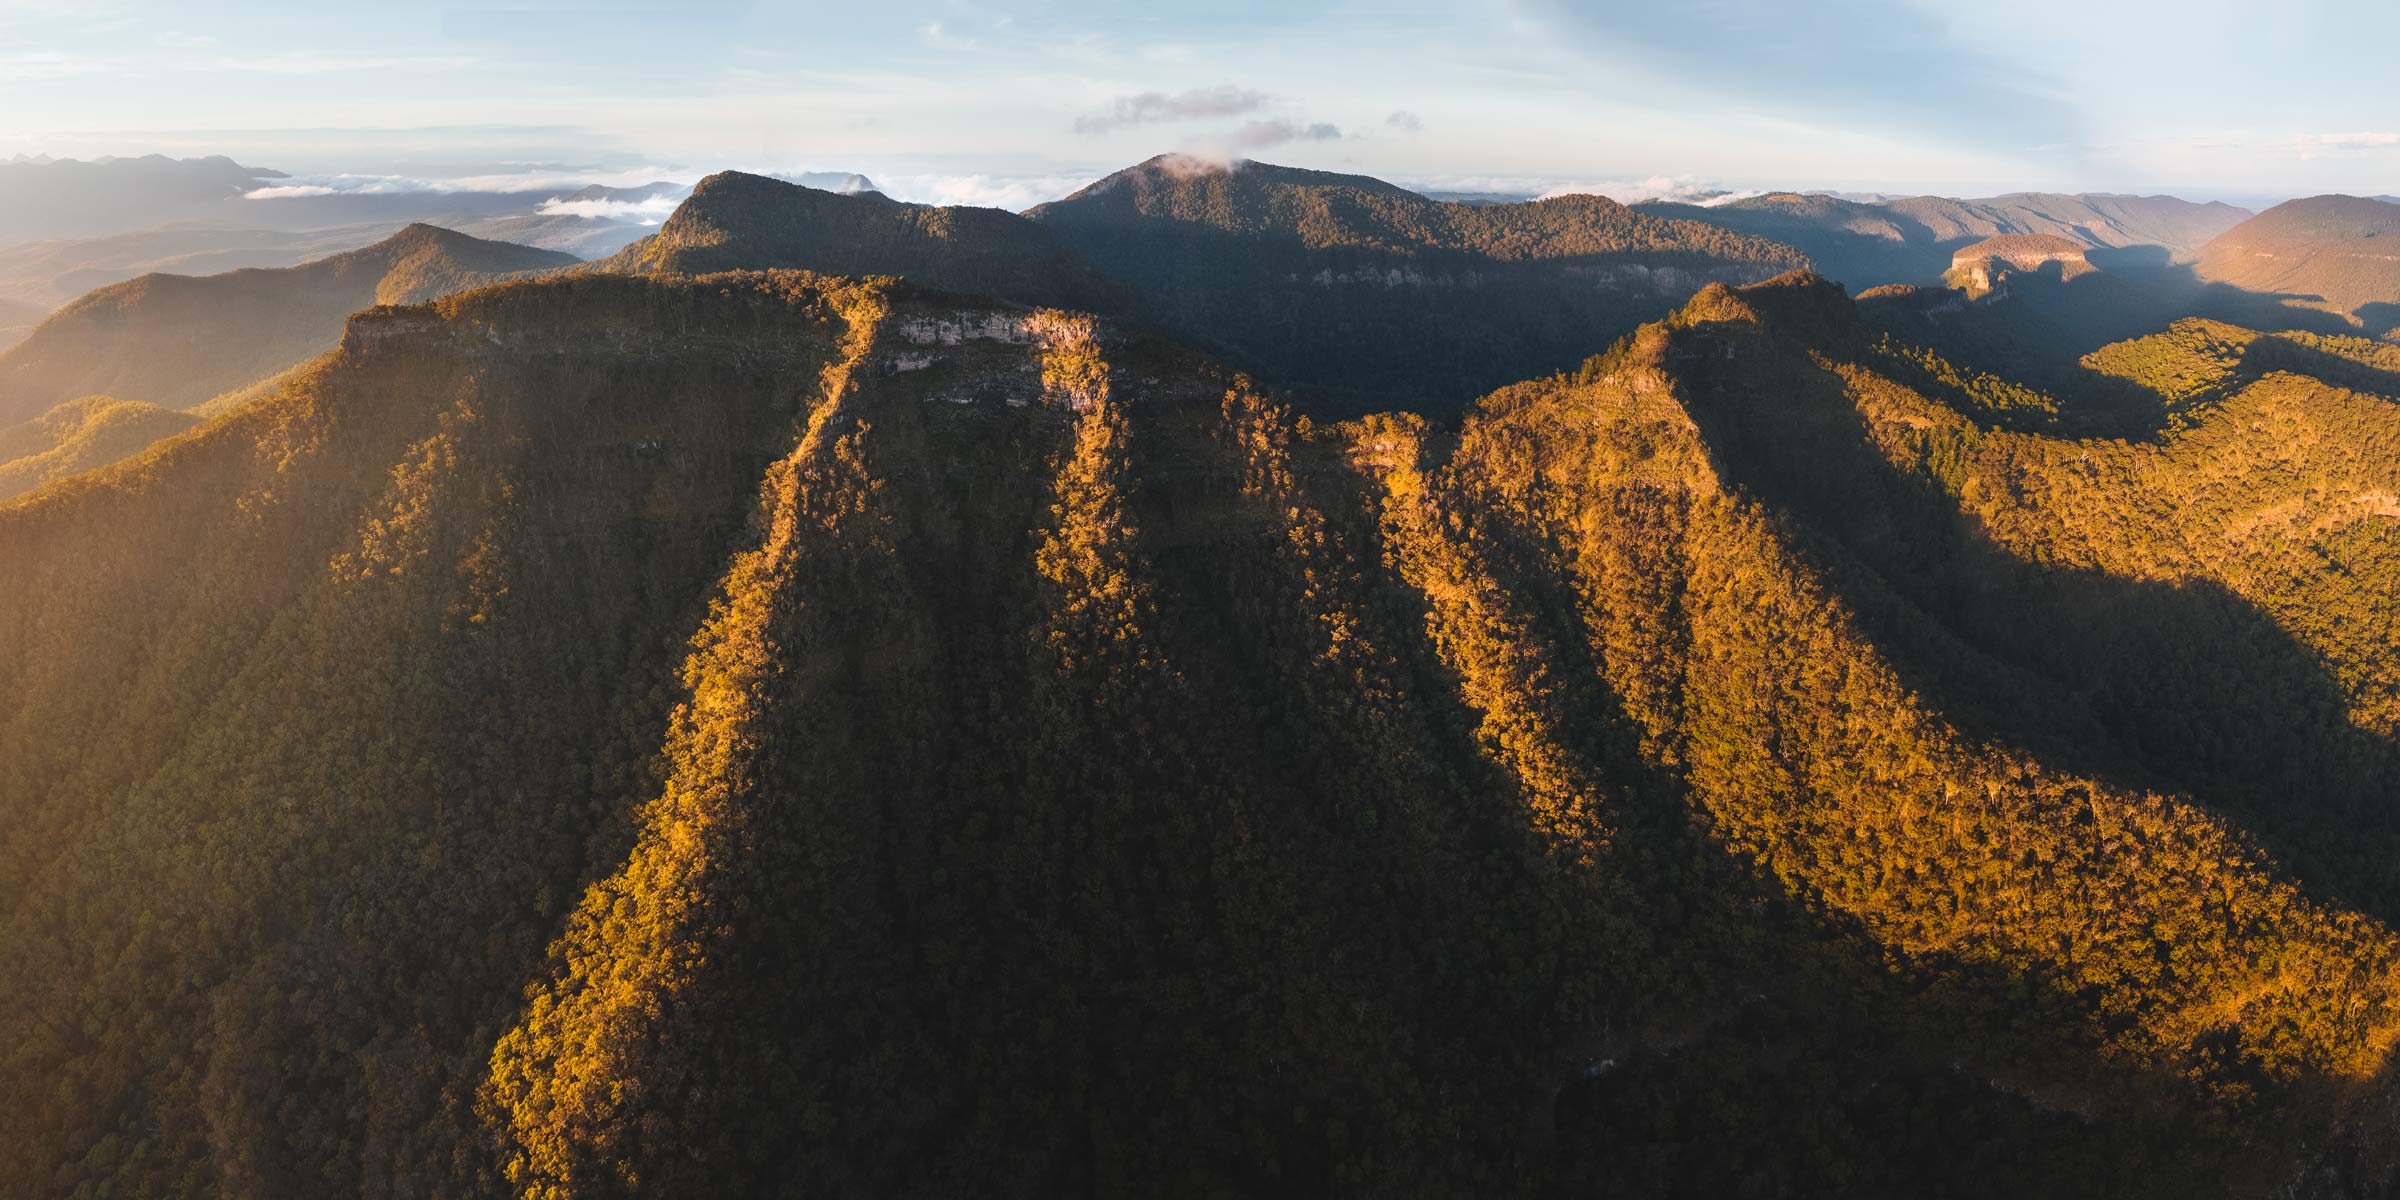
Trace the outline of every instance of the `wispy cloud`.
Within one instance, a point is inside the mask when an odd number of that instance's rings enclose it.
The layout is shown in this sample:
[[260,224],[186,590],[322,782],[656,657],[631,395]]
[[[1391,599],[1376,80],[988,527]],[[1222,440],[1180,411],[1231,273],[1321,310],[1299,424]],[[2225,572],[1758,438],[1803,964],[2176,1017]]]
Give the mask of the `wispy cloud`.
[[[461,193],[508,194],[567,191],[595,184],[619,188],[655,182],[690,183],[698,177],[693,171],[667,168],[646,167],[627,171],[581,172],[537,171],[472,175],[446,178],[400,175],[349,174],[305,175],[245,193],[245,199],[264,200],[333,195],[395,195]],[[650,203],[646,201],[595,201],[583,203]]]
[[1823,0],[1801,16],[1784,0],[1717,0],[1685,5],[1585,3],[1574,0],[1510,0],[1517,16],[1538,35],[1601,53],[1672,87],[1736,96],[1792,114],[1815,114],[1853,130],[1919,134],[1974,142],[2004,152],[2021,152],[2034,144],[2079,144],[2086,124],[2075,90],[2045,66],[2039,53],[1973,34],[1938,6],[1914,0]]
[[1062,174],[1019,176],[990,174],[910,174],[888,175],[878,173],[877,180],[885,194],[895,199],[916,203],[1000,208],[1017,211],[1066,196],[1094,180],[1096,173]]
[[2334,154],[2389,149],[2400,145],[2400,133],[2388,132],[2343,132],[2305,135],[2296,139],[2303,158],[2316,158]]
[[1233,133],[1228,143],[1237,151],[1257,150],[1293,142],[1315,142],[1340,140],[1343,135],[1339,128],[1329,123],[1317,122],[1303,125],[1281,119],[1248,122]]
[[1756,190],[1730,191],[1713,183],[1688,176],[1652,176],[1636,180],[1558,183],[1542,190],[1536,195],[1540,200],[1579,194],[1602,195],[1626,204],[1662,201],[1713,206],[1760,194]]
[[1076,133],[1099,134],[1131,126],[1235,116],[1261,111],[1272,99],[1264,93],[1223,85],[1217,87],[1194,89],[1172,95],[1153,91],[1117,98],[1108,114],[1082,116],[1073,123]]
[[1690,175],[1663,175],[1626,179],[1567,179],[1517,176],[1453,176],[1401,181],[1405,185],[1424,192],[1463,193],[1531,199],[1546,199],[1571,195],[1601,195],[1626,204],[1661,201],[1715,206],[1764,193],[1754,189],[1734,190],[1710,180]]
[[930,20],[919,26],[918,33],[925,42],[935,46],[954,49],[971,49],[977,46],[976,39],[959,34],[941,20]]
[[281,75],[312,75],[401,70],[456,70],[476,65],[480,60],[472,56],[443,54],[385,55],[365,55],[301,50],[260,56],[234,56],[218,57],[194,64],[220,70]]
[[1384,121],[1385,127],[1413,135],[1424,130],[1424,121],[1416,114],[1406,110],[1395,110]]
[[0,82],[47,80],[99,73],[115,69],[119,65],[115,60],[94,56],[54,51],[33,51],[13,54],[0,54]]

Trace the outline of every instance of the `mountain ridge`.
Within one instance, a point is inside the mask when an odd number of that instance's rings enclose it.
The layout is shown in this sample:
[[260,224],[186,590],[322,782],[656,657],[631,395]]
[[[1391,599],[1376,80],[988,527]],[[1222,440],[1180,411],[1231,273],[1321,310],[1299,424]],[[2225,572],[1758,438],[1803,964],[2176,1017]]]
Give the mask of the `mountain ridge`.
[[[2394,485],[2395,402],[2266,371],[2201,403],[2190,431],[2139,444],[2010,431],[1955,405],[1822,278],[1711,288],[1578,369],[1501,388],[1454,426],[1405,413],[1307,422],[1233,372],[1135,329],[884,281],[777,272],[688,277],[570,274],[367,311],[281,390],[123,464],[0,508],[0,775],[16,819],[0,832],[0,1076],[56,1098],[0,1113],[0,1181],[276,1194],[1096,1191],[1559,1194],[1654,1178],[1716,1190],[1771,1177],[1805,1190],[2162,1196],[2388,1184],[2377,1073],[2400,1027],[2388,795],[2400,665],[2363,620],[2323,621],[2400,577],[2366,490]],[[2305,545],[2259,526],[2228,466],[2279,463],[2266,514]],[[89,756],[60,729],[127,729],[121,754]]]
[[182,409],[259,380],[331,348],[350,312],[378,303],[417,300],[470,287],[518,272],[558,269],[578,262],[569,255],[488,241],[419,223],[372,245],[287,268],[252,268],[199,277],[153,273],[96,290],[52,313],[20,344],[0,355],[0,421],[23,421],[69,399],[95,393]]

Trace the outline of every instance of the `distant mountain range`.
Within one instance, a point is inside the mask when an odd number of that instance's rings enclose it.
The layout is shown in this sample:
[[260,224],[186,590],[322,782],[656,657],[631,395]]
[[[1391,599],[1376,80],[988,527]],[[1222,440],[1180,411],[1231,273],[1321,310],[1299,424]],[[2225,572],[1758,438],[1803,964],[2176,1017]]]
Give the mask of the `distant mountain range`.
[[904,205],[869,189],[837,192],[740,172],[722,172],[702,180],[662,226],[614,256],[587,265],[585,272],[698,274],[739,269],[805,269],[838,275],[905,275],[931,286],[1004,297],[1020,303],[1112,311],[1137,302],[1035,223],[998,209]]
[[1928,284],[1938,280],[1959,248],[1988,237],[2016,234],[2061,236],[2105,253],[2095,259],[2128,268],[2159,268],[2195,260],[2207,241],[2252,215],[2248,211],[2220,203],[2199,204],[2167,196],[2065,195],[2024,193],[1973,201],[1926,196],[1864,202],[1813,194],[1777,193],[1707,206],[1655,202],[1637,206],[1650,213],[1710,223],[1780,241],[1806,251],[1828,276],[1859,290],[1887,284]]
[[430,226],[410,226],[379,243],[295,267],[241,270],[207,277],[150,274],[93,292],[55,313],[0,358],[0,427],[32,418],[67,400],[95,394],[183,409],[263,378],[333,348],[348,314],[376,304],[413,303],[524,272],[556,269],[579,261],[567,254],[481,240]]
[[246,268],[287,267],[375,243],[398,231],[400,224],[378,223],[302,231],[260,230],[181,224],[90,238],[0,243],[0,298],[47,312],[96,289],[146,274],[206,275]]
[[45,306],[0,297],[0,351],[4,351],[26,337],[50,309]]
[[17,496],[49,482],[118,461],[201,422],[199,416],[137,401],[92,396],[68,401],[31,420],[10,428],[0,428],[0,501]]
[[0,162],[0,240],[11,241],[103,236],[165,223],[217,215],[238,205],[245,193],[286,178],[279,172],[243,166],[222,155],[188,160],[152,155],[91,161],[23,158]]
[[1807,263],[1805,256],[1765,240],[1641,214],[1597,196],[1478,206],[1437,202],[1381,181],[1252,163],[1226,168],[1163,155],[1019,216],[998,210],[904,205],[872,193],[843,195],[730,171],[704,180],[659,231],[582,271],[693,274],[736,269],[801,268],[838,275],[897,274],[942,288],[1099,312],[1170,332],[1292,391],[1318,412],[1356,411],[1378,398],[1432,404],[1501,382],[1528,366],[1563,367],[1713,281],[1752,281]]
[[1530,371],[1568,367],[1600,344],[1671,308],[1709,282],[1753,282],[1808,263],[1806,255],[1770,241],[1696,222],[1662,219],[1589,194],[1513,203],[1442,203],[1380,180],[1248,162],[1228,167],[1161,155],[1025,214],[1103,271],[1139,290],[1163,328],[1301,395],[1320,412],[1359,411],[1386,403],[1440,406]]
[[2377,199],[2330,195],[2291,201],[2277,206],[2225,232],[2206,247],[2195,267],[2201,278],[2265,295],[2285,297],[2295,306],[2320,309],[2356,320],[2377,333],[2400,326],[2400,204]]

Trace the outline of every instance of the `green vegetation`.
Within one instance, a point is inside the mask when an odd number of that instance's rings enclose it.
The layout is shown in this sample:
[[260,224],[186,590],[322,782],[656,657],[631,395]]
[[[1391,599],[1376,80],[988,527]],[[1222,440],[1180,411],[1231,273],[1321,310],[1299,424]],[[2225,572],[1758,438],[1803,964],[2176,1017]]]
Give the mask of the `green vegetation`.
[[29,423],[0,432],[0,500],[6,500],[56,479],[117,461],[197,424],[200,418],[138,402],[95,396],[65,403]]
[[2249,372],[2263,340],[2198,325],[2094,358],[2158,413],[2171,386],[2189,419],[2118,440],[2075,428],[2088,404],[1908,343],[1813,275],[1699,294],[1577,369],[1499,389],[1455,424],[1399,413],[1320,423],[1195,354],[1083,315],[1000,306],[899,283],[776,272],[689,276],[568,275],[359,314],[340,345],[188,434],[0,509],[0,1039],[0,1193],[167,1196],[1901,1194],[2153,1196],[2377,1193],[2393,1186],[2388,1057],[2400,1034],[2400,761],[2400,407],[2293,368],[2384,369],[2375,344],[2277,339],[2297,357]]

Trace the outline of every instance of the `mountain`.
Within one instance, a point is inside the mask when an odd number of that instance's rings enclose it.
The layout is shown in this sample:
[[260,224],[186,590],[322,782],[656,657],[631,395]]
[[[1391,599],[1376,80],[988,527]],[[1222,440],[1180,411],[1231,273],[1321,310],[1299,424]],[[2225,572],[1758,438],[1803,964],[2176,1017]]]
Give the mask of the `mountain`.
[[856,172],[805,172],[786,174],[777,174],[771,177],[801,186],[844,194],[881,193],[882,189],[866,176]]
[[572,274],[368,312],[275,391],[136,458],[0,508],[0,1087],[0,1192],[148,1195],[1459,1194],[2365,1195],[2392,1188],[2400,901],[2400,646],[2388,635],[2400,578],[2400,409],[2358,346],[2297,344],[2269,371],[2207,329],[2106,357],[2130,387],[2208,376],[2145,436],[2100,441],[1989,421],[1937,358],[1882,335],[1838,287],[1804,274],[1737,291],[1717,285],[1575,370],[1499,389],[1452,426],[1398,413],[1316,423],[1194,352],[1100,321],[875,281],[776,272],[687,277]]
[[[0,239],[8,243],[103,238],[166,226],[200,227],[223,231],[305,233],[347,226],[377,225],[392,229],[416,222],[463,230],[486,222],[518,223],[519,231],[554,235],[544,248],[573,250],[606,241],[595,230],[641,223],[586,214],[566,221],[550,221],[558,201],[605,199],[637,202],[644,197],[689,191],[684,185],[662,182],[626,187],[600,185],[549,187],[541,175],[512,178],[504,174],[454,179],[343,175],[295,179],[280,171],[243,166],[223,157],[181,159],[153,156],[87,161],[22,157],[0,161]],[[821,186],[873,190],[866,177],[839,171],[804,175]],[[666,216],[664,209],[648,214],[653,222]]]
[[2012,278],[2028,275],[2044,275],[2064,282],[2091,273],[2095,269],[2087,256],[2087,245],[2069,238],[2040,234],[2005,234],[1984,239],[1955,251],[1945,281],[1976,296],[2006,285]]
[[1645,320],[1663,315],[1708,281],[1753,282],[1808,261],[1788,247],[1703,224],[1654,218],[1598,196],[1578,195],[1521,203],[1447,204],[1375,179],[1245,162],[1226,167],[1169,154],[1126,169],[1025,214],[1107,273],[1139,289],[1162,327],[1300,395],[1316,412],[1353,413],[1390,405],[1444,404],[1526,375],[1570,366]]
[[49,312],[46,308],[0,297],[0,351],[4,351],[29,335],[32,329]]
[[54,480],[116,462],[199,423],[199,417],[135,401],[119,401],[102,395],[67,402],[27,423],[0,431],[0,501],[5,501]]
[[692,189],[688,186],[664,181],[635,187],[610,187],[596,184],[559,195],[546,197],[535,210],[474,219],[459,225],[460,231],[479,237],[571,253],[586,259],[606,258],[654,231]]
[[182,409],[273,374],[333,347],[348,314],[376,304],[420,301],[520,272],[556,269],[578,261],[567,255],[478,239],[421,224],[409,227],[379,243],[291,268],[242,270],[204,277],[152,274],[98,290],[52,314],[20,344],[0,356],[0,421],[23,421],[71,398],[100,394]]
[[2379,333],[2400,325],[2400,205],[2357,197],[2330,195],[2285,202],[2225,232],[2207,245],[2196,267],[2202,278],[2264,295],[2282,297],[2294,306],[2326,310],[2346,316]]
[[188,159],[151,155],[137,158],[106,158],[95,161],[18,158],[0,162],[0,226],[10,241],[90,237],[216,214],[239,201],[245,192],[269,186],[283,175],[279,172],[242,166],[223,156]]
[[723,172],[704,178],[657,232],[586,268],[594,272],[703,274],[738,269],[799,269],[850,275],[904,275],[924,285],[999,296],[1022,303],[1120,311],[1136,302],[1032,222],[999,209],[905,205],[868,190],[844,194],[739,172]]
[[2170,196],[2136,196],[2101,194],[2016,193],[1987,199],[1958,200],[1936,197],[1917,197],[1886,201],[1882,207],[1914,220],[1941,242],[2006,234],[2043,234],[2065,237],[2093,246],[2120,249],[2156,248],[2170,261],[2190,262],[2210,239],[2251,215],[2246,210],[2220,202],[2197,203]]
[[299,232],[232,228],[186,223],[87,238],[0,244],[0,299],[34,305],[42,315],[96,289],[154,272],[187,275],[215,274],[245,268],[290,266],[373,244],[396,233],[402,226],[391,224],[354,225]]
[[1705,222],[1783,242],[1807,252],[1829,276],[1859,290],[1888,284],[1931,285],[1949,268],[1952,254],[1969,244],[2004,234],[2063,237],[2100,253],[2098,261],[2121,271],[2135,268],[2158,269],[2194,260],[2205,242],[2251,215],[2245,210],[2221,203],[2199,204],[2165,196],[2017,194],[1972,201],[1926,196],[1863,201],[1816,194],[1777,193],[1707,206],[1658,202],[1636,206],[1657,215]]

